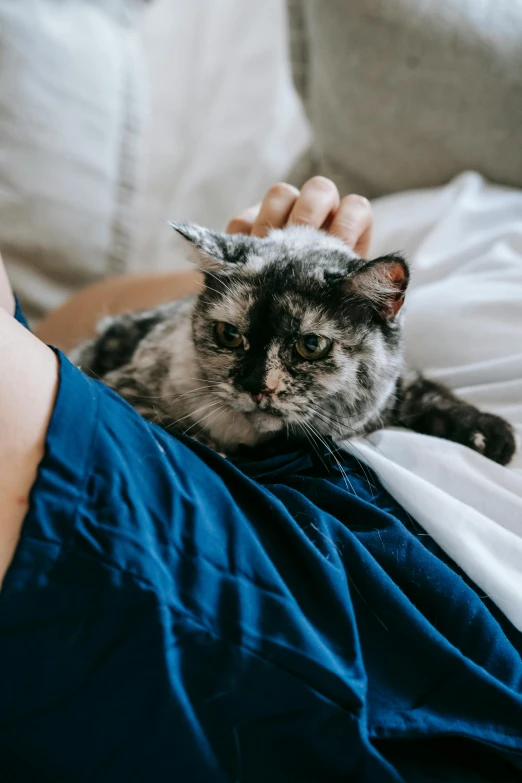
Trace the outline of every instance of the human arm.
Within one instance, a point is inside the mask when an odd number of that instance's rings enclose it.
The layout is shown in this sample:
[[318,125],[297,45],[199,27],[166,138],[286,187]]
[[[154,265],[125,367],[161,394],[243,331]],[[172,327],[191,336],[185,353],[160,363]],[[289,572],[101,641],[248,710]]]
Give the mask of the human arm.
[[0,584],[16,547],[22,522],[28,506],[28,498],[43,452],[45,435],[56,391],[57,379],[56,359],[53,352],[14,320],[14,299],[1,256],[0,257],[0,499]]
[[83,340],[93,336],[98,322],[102,317],[148,308],[191,294],[198,290],[199,276],[194,269],[154,274],[125,275],[107,278],[91,285],[74,295],[61,306],[44,318],[37,327],[36,334],[44,342],[53,345],[67,352]]
[[[4,307],[0,307],[0,534],[0,585],[14,553],[28,506],[29,494],[44,452],[45,437],[57,389],[58,373],[56,356],[48,347],[17,322]],[[9,307],[9,298],[3,288],[3,300]]]

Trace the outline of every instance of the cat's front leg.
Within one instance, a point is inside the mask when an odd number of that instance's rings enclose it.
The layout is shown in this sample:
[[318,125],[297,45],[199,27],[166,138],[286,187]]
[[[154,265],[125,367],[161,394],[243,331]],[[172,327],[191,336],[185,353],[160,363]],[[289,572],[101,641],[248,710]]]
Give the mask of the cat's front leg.
[[513,429],[509,423],[501,417],[481,411],[474,406],[458,398],[445,386],[419,376],[410,382],[402,381],[398,391],[398,397],[394,412],[394,423],[417,432],[461,443],[502,465],[509,463],[516,450],[516,442]]

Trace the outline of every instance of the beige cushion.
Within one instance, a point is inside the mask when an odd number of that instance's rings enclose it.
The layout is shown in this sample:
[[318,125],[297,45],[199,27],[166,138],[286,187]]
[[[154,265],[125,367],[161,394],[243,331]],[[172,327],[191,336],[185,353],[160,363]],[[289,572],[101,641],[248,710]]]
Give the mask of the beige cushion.
[[35,318],[59,304],[73,290],[108,273],[126,270],[132,246],[135,195],[137,188],[141,108],[137,88],[140,66],[134,23],[139,0],[66,0],[0,0],[0,246],[13,284],[29,316]]
[[313,146],[294,172],[294,180],[318,172],[334,178],[344,192],[357,191],[371,197],[408,188],[443,184],[462,170],[475,169],[494,181],[522,187],[522,3],[511,0],[360,0],[289,0],[291,36],[295,82],[305,103],[315,138]]

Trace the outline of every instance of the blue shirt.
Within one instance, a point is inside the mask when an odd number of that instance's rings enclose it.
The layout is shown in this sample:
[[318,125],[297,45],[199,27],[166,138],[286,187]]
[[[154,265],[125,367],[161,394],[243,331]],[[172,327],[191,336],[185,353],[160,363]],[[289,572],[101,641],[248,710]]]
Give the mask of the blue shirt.
[[510,781],[522,780],[522,637],[384,490],[374,475],[346,454],[338,453],[345,476],[331,457],[290,445],[286,452],[247,454],[233,462],[182,436],[172,436],[142,419],[117,394],[85,376],[60,355],[60,388],[19,545],[0,594],[0,779],[7,781],[188,782],[294,783],[306,781]]

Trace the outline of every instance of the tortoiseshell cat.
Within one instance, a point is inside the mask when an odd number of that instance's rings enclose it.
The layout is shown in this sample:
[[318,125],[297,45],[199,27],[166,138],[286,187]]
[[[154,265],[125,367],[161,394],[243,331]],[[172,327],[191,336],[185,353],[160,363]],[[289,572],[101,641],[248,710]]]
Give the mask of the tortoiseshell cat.
[[146,311],[102,320],[96,339],[79,347],[72,358],[88,374],[100,378],[117,391],[144,416],[171,430],[182,431],[227,453],[241,445],[254,446],[284,432],[301,438],[330,437],[338,440],[368,433],[383,426],[394,425],[459,442],[504,465],[515,453],[514,433],[507,422],[456,398],[447,388],[419,376],[409,382],[403,378],[401,310],[409,278],[408,264],[398,254],[367,261],[359,259],[341,240],[306,226],[271,231],[266,238],[221,234],[192,224],[172,224],[187,241],[192,259],[204,273],[206,282],[200,294]]

